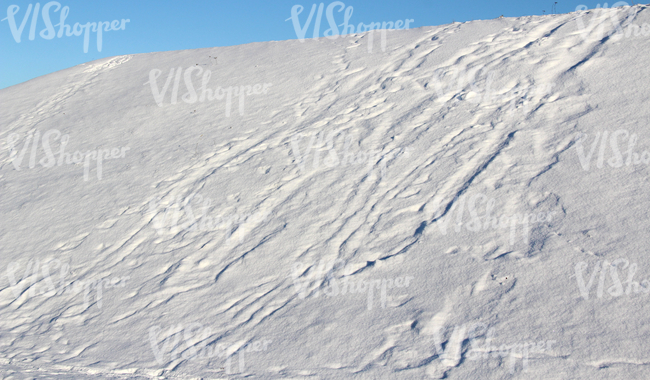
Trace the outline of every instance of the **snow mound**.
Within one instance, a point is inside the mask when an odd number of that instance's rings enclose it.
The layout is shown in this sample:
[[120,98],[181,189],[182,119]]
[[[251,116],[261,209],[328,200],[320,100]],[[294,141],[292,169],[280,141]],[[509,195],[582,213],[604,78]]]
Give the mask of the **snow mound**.
[[120,56],[84,64],[1,90],[0,247],[0,373],[9,378],[432,378],[647,379],[649,318],[645,305],[650,287],[647,184],[650,159],[648,37],[649,9],[642,5],[540,17],[506,18],[396,31],[365,33],[330,39],[255,43],[239,46]]

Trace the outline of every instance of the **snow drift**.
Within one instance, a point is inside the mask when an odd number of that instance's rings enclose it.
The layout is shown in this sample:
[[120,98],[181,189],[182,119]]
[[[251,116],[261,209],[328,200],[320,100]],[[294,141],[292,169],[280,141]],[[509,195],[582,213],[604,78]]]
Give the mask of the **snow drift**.
[[648,373],[650,325],[646,306],[650,274],[647,191],[650,139],[647,6],[635,6],[540,17],[507,18],[387,32],[383,48],[379,31],[345,36],[114,57],[84,64],[0,90],[2,133],[0,269],[0,367],[10,378],[242,378],[441,378],[646,379]]

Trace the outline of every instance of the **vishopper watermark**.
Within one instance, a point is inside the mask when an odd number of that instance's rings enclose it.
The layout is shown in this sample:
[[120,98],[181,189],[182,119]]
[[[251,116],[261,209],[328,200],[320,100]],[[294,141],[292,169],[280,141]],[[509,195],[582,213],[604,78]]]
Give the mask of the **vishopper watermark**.
[[[248,342],[238,342],[226,347],[223,343],[207,345],[208,341],[213,335],[209,327],[204,328],[201,323],[193,323],[184,328],[182,324],[170,327],[166,334],[160,335],[163,330],[160,326],[152,326],[148,332],[150,344],[157,364],[163,365],[167,354],[172,362],[180,359],[191,362],[200,359],[207,359],[216,358],[225,359],[225,372],[231,375],[231,358],[238,353],[238,368],[240,373],[245,371],[245,357],[247,353],[266,351],[268,346],[272,341],[267,339]],[[184,348],[180,339],[184,340]]]
[[484,67],[477,67],[466,71],[454,69],[448,72],[441,69],[434,71],[431,81],[425,84],[425,88],[433,87],[439,99],[452,98],[468,101],[475,104],[507,104],[503,109],[507,112],[512,112],[519,109],[529,113],[533,97],[543,97],[551,94],[555,83],[547,83],[540,85],[518,86],[507,90],[494,88],[496,73],[492,71],[485,72]]
[[[178,103],[178,94],[180,83],[181,75],[187,91],[181,98],[183,102],[190,104],[201,102],[225,99],[225,116],[229,117],[230,115],[233,97],[238,97],[239,114],[243,116],[245,107],[245,96],[266,94],[272,83],[237,86],[230,86],[226,88],[217,87],[213,90],[207,87],[212,74],[210,70],[205,70],[199,65],[186,68],[183,74],[183,67],[171,68],[162,89],[158,85],[158,79],[163,72],[158,69],[152,69],[149,74],[149,80],[144,85],[149,84],[155,101],[159,107],[163,107],[164,100],[173,78],[174,81],[170,101],[171,105]],[[196,71],[196,76],[201,78],[200,94],[197,94],[192,77],[194,71]]]
[[[69,140],[69,135],[61,135],[60,131],[52,129],[44,133],[41,141],[43,150],[46,155],[37,162],[42,166],[46,168],[54,167],[54,165],[61,166],[65,160],[66,165],[84,163],[84,181],[88,181],[91,159],[96,161],[96,174],[98,179],[102,180],[102,168],[103,160],[110,159],[124,158],[126,151],[131,148],[126,147],[107,149],[99,149],[85,152],[76,151],[72,154],[64,152]],[[29,132],[20,152],[16,149],[16,144],[20,139],[20,135],[15,133],[8,136],[7,141],[10,148],[10,158],[14,167],[17,171],[21,170],[21,165],[27,150],[32,142],[29,163],[29,169],[35,168],[39,141],[41,138],[40,130]],[[58,157],[57,161],[51,147],[50,137],[55,140],[60,138]]]
[[[543,353],[551,350],[556,341],[552,340],[540,341],[536,342],[532,341],[520,341],[508,344],[502,344],[498,347],[491,344],[494,337],[494,328],[489,328],[485,323],[475,323],[469,330],[468,335],[471,348],[467,354],[468,358],[473,361],[484,360],[489,360],[490,356],[493,358],[509,358],[509,373],[514,374],[517,358],[522,358],[522,370],[526,373],[528,366],[529,354]],[[479,337],[484,337],[482,344],[478,341]],[[439,343],[435,344],[439,347]]]
[[[212,200],[197,193],[192,193],[183,200],[179,195],[176,196],[174,202],[160,209],[161,198],[153,199],[149,201],[149,214],[153,226],[159,235],[168,234],[176,234],[182,231],[214,231],[223,228],[226,232],[227,239],[233,239],[233,232],[237,238],[239,243],[241,243],[249,228],[254,226],[266,220],[268,213],[260,211],[252,214],[210,215],[210,210],[212,206]],[[192,201],[196,199],[198,203],[202,205],[201,215],[197,218],[192,208]],[[169,220],[169,227],[166,226]]]
[[[589,8],[585,5],[578,5],[575,10],[577,13],[576,22],[582,38],[586,41],[591,37],[597,40],[602,40],[604,33],[604,28],[607,23],[603,21],[603,18],[609,17],[613,28],[606,34],[611,38],[615,39],[624,37],[628,38],[633,35],[636,37],[641,36],[645,37],[650,36],[650,24],[644,23],[640,26],[632,22],[636,15],[634,8],[630,8],[626,22],[627,28],[624,30],[618,17],[618,12],[611,12],[598,14],[594,13],[586,27],[583,17],[583,12]],[[626,1],[620,1],[613,4],[611,8],[630,6]],[[602,8],[607,8],[609,4],[605,3]],[[601,8],[599,3],[595,9]]]
[[[126,26],[130,19],[113,20],[113,21],[86,22],[85,24],[75,23],[73,27],[65,23],[65,21],[70,11],[68,5],[61,8],[61,4],[56,1],[50,1],[44,5],[41,14],[45,29],[42,29],[39,34],[41,38],[48,40],[55,38],[53,37],[61,38],[65,32],[66,37],[77,36],[84,34],[84,53],[88,53],[88,48],[90,36],[90,32],[96,33],[96,40],[98,53],[102,51],[103,37],[103,32],[125,30]],[[7,9],[7,17],[0,21],[8,20],[9,28],[16,43],[20,43],[23,32],[32,10],[32,5],[30,2],[19,26],[17,25],[15,17],[21,8],[17,5],[10,5]],[[40,3],[36,3],[32,17],[28,39],[34,40],[39,17]],[[54,13],[60,10],[59,23],[54,25],[52,24],[50,12],[52,7],[54,7]],[[55,25],[59,27],[58,34],[55,30]]]
[[[357,151],[353,151],[354,140],[351,135],[346,138],[345,133],[341,134],[339,141],[339,146],[343,144],[343,150],[340,156],[334,148],[334,138],[338,132],[330,132],[324,142],[324,131],[312,135],[306,144],[304,150],[299,146],[303,136],[299,134],[294,135],[291,140],[291,152],[294,156],[295,162],[301,172],[305,172],[305,164],[309,155],[313,150],[312,168],[315,170],[319,168],[321,163],[330,168],[340,166],[344,167],[350,165],[366,165],[368,174],[372,173],[375,166],[379,166],[381,178],[385,177],[387,161],[402,155],[410,157],[410,148],[404,148],[382,154],[381,150]],[[321,161],[321,151],[323,147],[327,149],[327,153],[323,156]]]
[[465,356],[470,360],[475,361],[483,360],[488,361],[491,357],[503,362],[505,358],[509,358],[508,365],[511,375],[515,370],[517,359],[521,358],[523,371],[527,372],[529,355],[551,350],[555,340],[537,341],[537,342],[526,340],[498,346],[493,345],[494,335],[494,328],[489,328],[485,323],[473,323],[469,327],[464,324],[455,326],[444,348],[441,336],[444,326],[436,326],[432,330],[422,332],[426,335],[433,335],[435,351],[442,364],[448,367],[458,365],[463,355],[464,342],[468,339],[470,347]]
[[[454,212],[456,213],[456,223],[454,227],[455,232],[459,233],[463,227],[468,231],[473,232],[478,232],[485,231],[489,229],[496,230],[503,230],[510,229],[509,242],[510,246],[514,244],[518,225],[522,225],[522,237],[525,243],[529,244],[530,225],[537,223],[547,223],[551,221],[556,212],[544,212],[507,215],[508,214],[492,215],[496,202],[494,198],[489,198],[485,194],[480,193],[470,196],[468,200],[465,194],[455,198],[453,204],[446,215],[442,217],[443,210],[440,206],[440,201],[436,199],[435,206],[436,211],[435,218],[435,222],[443,235],[447,235],[447,228]],[[468,212],[471,220],[467,223],[463,223],[466,202]],[[477,208],[481,204],[485,204],[485,214],[480,217]]]
[[[579,262],[575,267],[575,274],[580,294],[586,301],[589,298],[589,294],[596,276],[600,272],[599,280],[596,292],[596,297],[600,299],[603,298],[603,292],[607,275],[610,276],[612,285],[606,290],[612,298],[618,297],[624,294],[628,295],[641,293],[650,294],[650,281],[644,280],[640,283],[633,280],[637,270],[637,263],[630,263],[626,258],[618,258],[611,262],[606,260],[602,261],[597,261],[592,270],[587,282],[585,282],[586,276],[585,269],[589,268],[589,264],[585,262]],[[627,269],[627,280],[622,285],[619,275],[619,267],[621,270],[621,274],[624,274],[624,270]],[[624,284],[628,285],[624,288]]]
[[[43,296],[48,298],[72,292],[76,295],[84,291],[83,304],[83,309],[88,308],[91,297],[90,296],[91,290],[95,289],[95,303],[100,310],[102,306],[102,296],[103,292],[102,288],[108,289],[118,287],[124,288],[129,276],[120,278],[121,277],[104,278],[93,280],[84,280],[68,281],[66,278],[70,272],[70,266],[57,259],[47,261],[42,263],[37,259],[29,261],[26,267],[22,278],[16,280],[16,271],[20,265],[13,262],[8,265],[6,272],[11,285],[11,291],[16,299],[24,295],[31,298],[39,296]],[[54,267],[59,269],[58,291],[50,273],[51,267],[54,263]],[[41,267],[42,279],[47,286],[47,291],[43,289],[42,284],[39,280],[39,267]],[[30,282],[27,288],[24,287]]]
[[[600,139],[600,144],[596,166],[598,169],[603,168],[608,139],[609,139],[609,146],[612,156],[607,160],[607,164],[613,168],[619,168],[623,166],[637,165],[642,164],[646,165],[650,164],[650,152],[645,150],[640,154],[634,151],[638,138],[635,133],[630,134],[628,130],[620,129],[609,135],[609,131],[597,132],[595,138],[591,144],[588,153],[585,152],[585,147],[582,140],[588,135],[581,133],[576,134],[576,149],[582,168],[586,171],[590,169],[592,157]],[[623,140],[627,140],[627,147],[625,160],[619,146],[619,137]]]
[[[319,263],[317,267],[311,267],[299,262],[294,263],[291,275],[295,289],[301,299],[305,299],[311,291],[312,297],[318,297],[320,293],[320,285],[328,282],[322,292],[328,297],[341,296],[348,294],[367,294],[367,309],[372,310],[374,291],[376,290],[380,292],[380,300],[381,308],[386,308],[387,289],[409,287],[413,276],[398,277],[389,279],[361,280],[355,281],[346,276],[341,279],[334,278],[334,269],[345,267],[345,261],[338,259],[325,263],[322,259]],[[347,273],[352,273],[349,267],[343,270]]]
[[[348,5],[347,9],[342,1],[336,1],[329,4],[326,10],[326,18],[330,28],[324,31],[324,36],[329,39],[336,39],[341,35],[366,32],[370,31],[368,42],[368,52],[371,53],[373,46],[374,30],[381,30],[381,48],[384,53],[386,49],[386,34],[387,30],[394,30],[409,29],[409,24],[415,21],[411,19],[383,22],[373,22],[367,25],[361,22],[357,25],[356,30],[354,24],[350,24],[350,19],[353,13],[353,7]],[[303,42],[308,28],[316,11],[316,4],[313,4],[310,13],[302,27],[300,24],[299,16],[305,8],[301,5],[294,5],[291,10],[291,17],[284,21],[291,20],[298,39]],[[324,4],[320,2],[318,9],[313,30],[313,39],[318,39],[320,35],[321,22],[324,8]],[[346,9],[343,18],[343,23],[337,25],[334,14],[334,12],[337,7],[339,13]],[[337,27],[342,27],[341,32]]]

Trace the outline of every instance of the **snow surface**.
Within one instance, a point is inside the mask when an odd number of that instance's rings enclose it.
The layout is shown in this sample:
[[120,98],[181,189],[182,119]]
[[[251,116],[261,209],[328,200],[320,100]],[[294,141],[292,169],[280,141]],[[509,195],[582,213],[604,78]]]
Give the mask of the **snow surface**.
[[[650,273],[648,200],[649,99],[648,37],[642,26],[650,22],[650,12],[645,5],[539,17],[504,18],[388,32],[382,50],[380,32],[325,38],[123,56],[91,62],[0,90],[1,149],[0,372],[7,379],[48,378],[162,378],[557,379],[646,379],[650,377],[650,316],[647,305]],[[199,89],[204,70],[210,70],[209,89],[260,85],[246,96],[191,102],[184,76]],[[63,134],[68,137],[65,153],[79,152],[77,163],[57,162]],[[153,93],[161,91],[172,69],[170,84],[159,105]],[[46,132],[55,158],[50,163],[42,140]],[[112,157],[97,163],[97,149],[110,149]],[[172,93],[178,67],[182,69],[174,105]],[[627,164],[629,142],[639,158]],[[356,163],[343,163],[347,148]]]

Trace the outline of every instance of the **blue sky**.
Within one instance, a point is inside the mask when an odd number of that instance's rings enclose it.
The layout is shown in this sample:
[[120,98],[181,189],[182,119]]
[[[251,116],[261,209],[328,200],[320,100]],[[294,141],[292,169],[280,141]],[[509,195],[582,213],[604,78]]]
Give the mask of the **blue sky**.
[[[239,0],[227,1],[217,0],[187,1],[149,0],[62,0],[57,2],[41,1],[0,0],[0,23],[0,88],[5,88],[39,76],[105,57],[128,54],[234,45],[263,41],[297,39],[297,35],[290,17],[294,5],[301,5],[305,8],[298,17],[301,27],[305,22],[313,5],[318,6],[321,2],[298,0]],[[467,0],[445,1],[432,0],[366,1],[342,1],[346,8],[352,7],[351,24],[404,20],[413,19],[409,28],[474,20],[495,18],[501,15],[513,17],[551,13],[554,1],[544,0]],[[82,28],[78,29],[82,36],[54,36],[50,39],[41,38],[41,30],[47,36],[46,25],[43,18],[43,10],[47,3],[54,32],[58,34],[61,14],[67,6],[68,13],[65,23],[69,25],[118,20],[114,25],[119,29],[124,18],[124,29],[102,32],[102,50],[98,51],[96,32],[89,31],[88,51],[84,53],[84,37]],[[582,4],[594,9],[598,3],[581,0],[557,2],[557,13],[569,13]],[[333,1],[324,1],[320,37],[328,27],[325,10]],[[344,12],[335,7],[336,24],[342,24]],[[317,11],[315,13],[305,37],[312,37]],[[8,14],[14,14],[16,31],[12,32]],[[36,21],[33,40],[29,39],[31,24]],[[38,3],[40,9],[36,20],[32,17]],[[24,28],[20,36],[18,31],[24,19]],[[25,18],[30,3],[32,7],[29,17]]]

